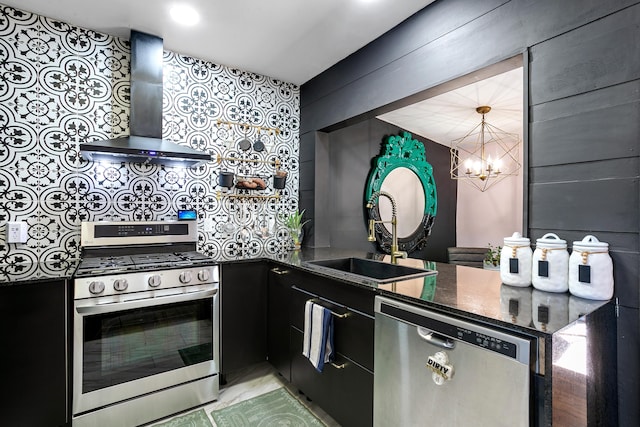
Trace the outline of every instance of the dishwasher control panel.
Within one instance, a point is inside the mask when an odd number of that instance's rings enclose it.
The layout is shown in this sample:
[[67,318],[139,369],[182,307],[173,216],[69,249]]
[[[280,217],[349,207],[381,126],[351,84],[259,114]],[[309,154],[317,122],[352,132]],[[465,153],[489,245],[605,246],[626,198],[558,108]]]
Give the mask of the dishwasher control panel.
[[506,356],[524,363],[529,363],[529,352],[530,344],[529,340],[476,324],[399,302],[393,301],[392,303],[382,302],[377,302],[376,312],[426,329],[433,332],[432,341],[443,341],[436,336],[441,335],[450,339],[464,342]]
[[454,337],[471,344],[500,353],[511,358],[515,358],[517,354],[517,344],[496,337],[491,335],[481,333],[460,327],[456,327],[457,331]]

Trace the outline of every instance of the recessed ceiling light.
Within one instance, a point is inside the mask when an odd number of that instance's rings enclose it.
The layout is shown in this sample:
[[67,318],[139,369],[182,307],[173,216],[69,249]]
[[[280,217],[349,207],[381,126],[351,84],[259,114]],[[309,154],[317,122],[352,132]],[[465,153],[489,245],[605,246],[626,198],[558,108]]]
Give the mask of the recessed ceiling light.
[[170,10],[170,14],[173,19],[180,24],[189,26],[194,25],[199,22],[199,13],[195,9],[188,5],[184,4],[177,4],[172,6]]

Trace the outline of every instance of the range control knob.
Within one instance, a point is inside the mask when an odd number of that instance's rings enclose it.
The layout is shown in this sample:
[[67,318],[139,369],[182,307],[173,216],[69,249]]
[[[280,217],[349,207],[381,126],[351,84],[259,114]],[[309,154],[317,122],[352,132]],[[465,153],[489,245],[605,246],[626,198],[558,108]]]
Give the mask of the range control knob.
[[148,279],[148,285],[151,287],[155,288],[161,285],[161,277],[158,275],[156,274],[151,276]]
[[119,291],[123,291],[127,289],[128,285],[128,283],[126,279],[116,279],[114,282],[113,286],[114,290]]
[[91,294],[98,294],[102,293],[105,289],[105,285],[103,281],[92,281],[89,285],[89,290]]
[[185,271],[181,273],[180,272],[179,278],[180,282],[184,284],[190,283],[192,279],[192,275],[191,271]]
[[198,278],[200,281],[205,282],[209,281],[210,277],[210,273],[209,270],[205,269],[198,271]]

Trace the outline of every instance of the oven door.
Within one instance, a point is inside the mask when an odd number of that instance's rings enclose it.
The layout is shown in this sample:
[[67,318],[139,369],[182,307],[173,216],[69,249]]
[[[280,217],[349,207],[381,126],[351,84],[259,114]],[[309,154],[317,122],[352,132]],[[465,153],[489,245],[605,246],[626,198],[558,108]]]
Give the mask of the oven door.
[[209,376],[216,375],[219,369],[218,360],[218,303],[217,284],[197,286],[195,291],[182,288],[170,290],[173,294],[144,293],[74,301],[74,315],[73,411],[74,415]]

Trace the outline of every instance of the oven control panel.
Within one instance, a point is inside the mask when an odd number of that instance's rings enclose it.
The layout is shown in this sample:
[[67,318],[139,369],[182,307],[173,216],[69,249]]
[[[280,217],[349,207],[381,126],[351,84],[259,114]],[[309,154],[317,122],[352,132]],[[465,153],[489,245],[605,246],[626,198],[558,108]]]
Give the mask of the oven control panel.
[[118,273],[110,275],[75,278],[74,283],[74,299],[80,299],[147,291],[213,283],[219,283],[219,270],[217,265],[206,265],[174,269],[127,273]]

